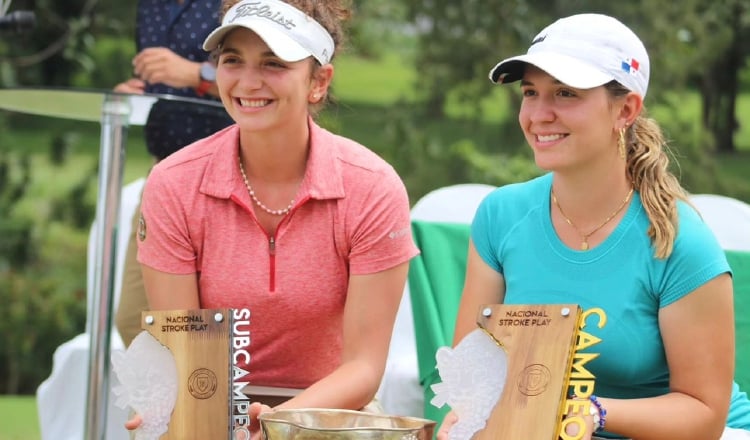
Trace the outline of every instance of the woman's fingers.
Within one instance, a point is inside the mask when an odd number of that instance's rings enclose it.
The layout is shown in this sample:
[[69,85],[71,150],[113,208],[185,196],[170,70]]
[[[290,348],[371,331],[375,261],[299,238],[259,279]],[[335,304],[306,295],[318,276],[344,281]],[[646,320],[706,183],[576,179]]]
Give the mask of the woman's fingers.
[[125,422],[125,428],[129,430],[133,430],[138,428],[142,423],[142,418],[139,414],[135,414],[132,418]]
[[[594,428],[593,425],[593,417],[590,415],[580,415],[580,419],[583,423],[572,422],[565,424],[565,433],[571,438],[586,440],[591,439]],[[570,413],[565,418],[578,417],[580,414]],[[581,434],[581,429],[583,429],[583,434]]]
[[448,440],[448,435],[450,430],[453,426],[458,421],[458,417],[455,412],[451,411],[445,417],[438,431],[437,436],[437,440]]
[[250,418],[250,431],[251,431],[253,440],[256,440],[260,431],[260,424],[258,419],[259,415],[263,413],[272,411],[272,408],[267,405],[263,404],[259,402],[252,402],[248,410],[248,414]]

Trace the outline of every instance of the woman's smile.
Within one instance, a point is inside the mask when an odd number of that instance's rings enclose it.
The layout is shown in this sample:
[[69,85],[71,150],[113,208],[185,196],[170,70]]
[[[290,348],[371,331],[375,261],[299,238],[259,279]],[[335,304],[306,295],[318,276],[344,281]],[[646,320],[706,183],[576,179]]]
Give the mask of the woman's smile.
[[269,99],[248,99],[238,98],[237,100],[242,108],[257,108],[264,107],[270,104],[273,101]]

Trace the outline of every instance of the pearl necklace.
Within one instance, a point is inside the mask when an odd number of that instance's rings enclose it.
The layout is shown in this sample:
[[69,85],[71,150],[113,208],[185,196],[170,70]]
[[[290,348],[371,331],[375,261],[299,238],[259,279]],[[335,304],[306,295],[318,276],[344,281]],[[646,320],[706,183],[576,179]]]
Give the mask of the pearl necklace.
[[294,204],[295,200],[293,198],[290,202],[284,209],[274,210],[269,208],[257,198],[257,197],[247,178],[241,158],[239,160],[239,166],[240,172],[247,189],[250,196],[257,206],[267,213],[272,215],[281,216],[286,215],[290,211]]
[[553,189],[551,193],[552,200],[555,205],[566,222],[568,224],[582,237],[581,250],[588,250],[589,246],[588,241],[589,237],[599,230],[612,220],[625,206],[629,200],[634,190],[632,186],[630,190],[618,208],[600,224],[588,233],[583,233],[566,215],[559,204]]

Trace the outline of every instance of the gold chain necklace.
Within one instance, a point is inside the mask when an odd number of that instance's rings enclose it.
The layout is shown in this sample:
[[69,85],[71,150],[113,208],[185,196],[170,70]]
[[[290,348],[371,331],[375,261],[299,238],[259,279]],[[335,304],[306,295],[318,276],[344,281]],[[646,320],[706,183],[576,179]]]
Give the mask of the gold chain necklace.
[[625,206],[633,193],[634,189],[632,186],[630,190],[618,208],[599,225],[588,233],[584,233],[568,218],[559,204],[554,192],[554,189],[551,190],[551,196],[553,202],[566,222],[568,224],[582,237],[581,250],[588,250],[589,246],[588,241],[589,237],[599,230],[612,220]]
[[253,189],[249,183],[241,159],[239,161],[239,166],[240,172],[249,194],[252,199],[259,208],[268,213],[272,215],[281,216],[285,215],[290,211],[294,204],[295,200],[293,198],[290,202],[285,208],[277,210],[273,210],[269,208],[257,198]]

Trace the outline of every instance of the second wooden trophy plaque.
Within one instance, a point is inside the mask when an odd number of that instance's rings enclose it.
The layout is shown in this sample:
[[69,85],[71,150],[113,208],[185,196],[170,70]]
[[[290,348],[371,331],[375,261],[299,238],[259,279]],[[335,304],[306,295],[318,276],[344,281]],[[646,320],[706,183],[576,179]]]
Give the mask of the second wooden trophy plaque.
[[520,439],[555,440],[559,438],[561,425],[560,418],[568,394],[569,380],[581,319],[581,308],[574,304],[546,305],[501,305],[486,305],[480,309],[477,322],[506,352],[508,361],[506,382],[499,400],[492,411],[485,427],[474,435],[474,440],[503,440]]

